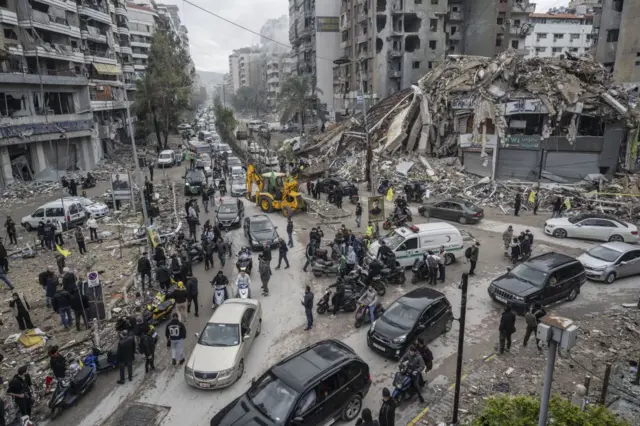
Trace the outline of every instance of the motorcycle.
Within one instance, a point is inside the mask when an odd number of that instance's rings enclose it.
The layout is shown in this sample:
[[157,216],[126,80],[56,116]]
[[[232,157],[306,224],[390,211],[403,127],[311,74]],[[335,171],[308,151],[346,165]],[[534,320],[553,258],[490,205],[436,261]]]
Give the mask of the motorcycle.
[[338,275],[340,271],[339,270],[339,263],[335,263],[331,261],[316,260],[312,266],[312,271],[315,277],[321,277],[324,275]]
[[237,297],[243,299],[247,299],[251,298],[251,293],[250,288],[248,284],[238,284],[238,292]]
[[383,229],[388,230],[393,227],[395,228],[404,226],[408,223],[412,221],[412,216],[409,210],[406,208],[404,214],[400,215],[392,214],[383,222]]
[[351,194],[349,197],[351,203],[353,204],[357,204],[360,200],[360,198],[358,194]]
[[[339,310],[343,312],[354,312],[357,307],[357,302],[365,288],[359,289],[349,285],[345,286],[345,291]],[[322,298],[318,301],[316,310],[318,314],[322,315],[331,309],[333,312],[333,306],[331,306],[333,292],[328,288]]]
[[223,186],[219,186],[219,188],[220,196],[222,197],[226,196],[227,191],[226,189],[226,185],[221,185]]
[[58,417],[62,410],[76,404],[77,400],[82,396],[90,389],[91,389],[97,378],[97,368],[95,362],[87,365],[82,365],[73,378],[67,379],[59,380],[49,403],[49,407],[51,410],[50,418],[53,420]]
[[191,240],[186,240],[186,250],[190,260],[192,264],[200,262],[204,260],[204,251],[201,245]]
[[239,258],[236,263],[236,266],[238,270],[238,272],[242,269],[240,268],[245,268],[247,273],[247,274],[251,275],[252,265],[252,259],[251,257],[247,257],[245,258]]
[[420,281],[428,278],[428,273],[429,269],[427,263],[424,259],[416,259],[412,267],[412,273],[413,271],[412,280],[412,284],[416,284]]
[[[355,328],[360,328],[361,326],[370,322],[369,306],[364,305],[360,304],[355,314]],[[385,310],[379,301],[374,308],[374,318],[377,319],[383,314]]]
[[[327,243],[327,247],[331,248],[330,260],[334,261],[338,260],[340,256],[340,250],[335,242]],[[329,253],[328,249],[317,248],[315,256],[315,259],[321,260],[325,262],[329,262]]]
[[394,389],[391,396],[398,406],[403,401],[409,400],[415,392],[412,382],[412,374],[420,374],[419,381],[420,387],[424,387],[426,383],[423,377],[424,371],[420,372],[414,372],[409,369],[406,362],[399,365],[399,371],[395,373],[393,384]]
[[81,179],[81,185],[82,189],[87,189],[92,188],[96,186],[96,180],[92,178],[93,179],[91,179],[83,177]]
[[380,275],[383,280],[389,283],[394,284],[405,284],[406,278],[404,267],[397,266],[393,269],[389,268],[383,268]]
[[96,364],[96,369],[98,374],[102,372],[111,370],[117,368],[118,364],[116,355],[113,351],[109,350],[105,352],[96,347],[92,347],[92,352],[85,357],[83,363],[86,365]]
[[213,298],[214,304],[214,308],[220,306],[226,300],[227,296],[227,287],[226,285],[222,285],[216,284],[214,287],[214,294]]
[[[356,281],[362,286],[366,287],[365,283],[367,282],[368,275],[367,271],[360,266],[356,265],[355,269],[348,274],[345,278],[348,283],[352,283]],[[381,297],[386,294],[386,283],[382,280],[380,276],[372,278],[371,286],[375,289],[377,294]]]
[[379,185],[377,189],[377,192],[382,195],[386,195],[387,192],[390,185],[390,183],[388,179],[384,179],[382,180],[381,180]]
[[143,312],[143,319],[149,324],[153,325],[157,324],[170,316],[175,306],[175,299],[171,298],[172,291],[171,289],[167,291],[158,291],[151,303],[147,304]]

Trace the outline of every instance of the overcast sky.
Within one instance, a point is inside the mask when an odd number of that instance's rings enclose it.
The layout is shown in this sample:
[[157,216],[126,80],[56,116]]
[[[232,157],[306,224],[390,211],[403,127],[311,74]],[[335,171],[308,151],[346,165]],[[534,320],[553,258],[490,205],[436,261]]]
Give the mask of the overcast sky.
[[[160,0],[159,3],[176,4],[180,9],[180,15],[182,22],[187,27],[189,34],[191,55],[198,70],[213,71],[224,73],[228,72],[228,57],[233,49],[259,43],[259,37],[249,32],[234,26],[200,10],[180,0]],[[267,19],[276,18],[288,13],[288,0],[190,0],[195,4],[254,31],[258,32]],[[535,0],[537,12],[546,12],[549,7],[556,7],[568,4],[568,0]]]

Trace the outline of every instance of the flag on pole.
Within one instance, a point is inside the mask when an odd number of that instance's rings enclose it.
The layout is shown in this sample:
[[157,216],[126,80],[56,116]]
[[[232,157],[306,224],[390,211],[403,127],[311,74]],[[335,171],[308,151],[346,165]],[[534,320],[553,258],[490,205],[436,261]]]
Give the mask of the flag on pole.
[[392,201],[393,199],[393,191],[391,187],[389,187],[386,196],[386,200],[388,201]]
[[71,254],[71,252],[67,250],[63,249],[58,245],[56,243],[56,251],[66,258],[67,257]]

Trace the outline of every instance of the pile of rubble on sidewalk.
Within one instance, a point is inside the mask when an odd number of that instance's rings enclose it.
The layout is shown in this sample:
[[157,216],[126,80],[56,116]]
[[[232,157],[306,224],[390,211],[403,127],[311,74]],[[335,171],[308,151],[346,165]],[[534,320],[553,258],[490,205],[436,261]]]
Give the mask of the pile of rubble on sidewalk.
[[[587,376],[591,377],[586,399],[588,403],[596,403],[600,397],[607,363],[612,363],[611,381],[608,389],[607,404],[619,399],[631,400],[635,404],[640,404],[640,387],[628,384],[636,376],[640,334],[640,308],[610,310],[604,313],[585,314],[584,318],[574,322],[580,329],[579,345],[568,353],[561,351],[556,358],[552,388],[553,394],[558,394],[568,399],[574,398],[578,385],[583,384]],[[537,395],[541,392],[547,360],[546,347],[540,352],[536,349],[535,334],[529,341],[527,347],[522,347],[521,334],[517,333],[510,352],[497,356],[491,361],[479,364],[479,368],[469,375],[462,385],[460,405],[468,416],[478,413],[485,399],[496,394],[525,395]],[[436,421],[442,419],[430,418]]]

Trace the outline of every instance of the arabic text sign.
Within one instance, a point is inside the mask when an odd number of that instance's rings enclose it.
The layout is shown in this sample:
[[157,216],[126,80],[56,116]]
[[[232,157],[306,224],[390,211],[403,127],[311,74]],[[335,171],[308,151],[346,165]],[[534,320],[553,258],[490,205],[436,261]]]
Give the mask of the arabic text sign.
[[508,102],[504,104],[504,115],[525,114],[547,114],[548,111],[544,104],[538,99],[522,99],[520,100]]
[[[482,135],[480,134],[474,137],[474,134],[459,134],[459,146],[462,148],[482,148]],[[484,137],[485,148],[492,149],[496,147],[497,143],[497,135],[486,134]]]
[[316,18],[316,24],[317,32],[339,32],[339,17],[320,16]]
[[451,108],[455,110],[466,109],[473,109],[473,100],[470,98],[456,98],[451,101]]
[[501,148],[512,148],[529,149],[536,150],[540,148],[541,139],[541,135],[507,135],[502,139],[500,144]]

